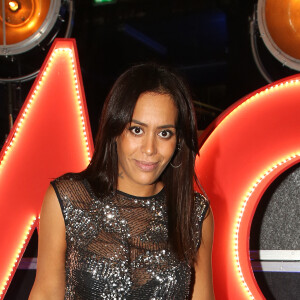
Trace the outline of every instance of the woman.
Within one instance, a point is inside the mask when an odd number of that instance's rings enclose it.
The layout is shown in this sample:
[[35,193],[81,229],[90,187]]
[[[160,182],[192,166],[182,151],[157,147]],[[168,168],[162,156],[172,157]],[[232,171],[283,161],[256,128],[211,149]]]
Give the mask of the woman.
[[53,181],[47,192],[42,206],[39,239],[39,249],[36,279],[29,300],[42,299],[190,299],[214,299],[212,284],[211,255],[213,232],[213,219],[208,203],[203,196],[194,192],[195,175],[194,170],[195,156],[198,150],[196,123],[192,102],[189,94],[181,79],[166,68],[153,64],[145,64],[132,67],[119,77],[108,96],[103,109],[93,157],[87,169],[79,174],[68,174]]

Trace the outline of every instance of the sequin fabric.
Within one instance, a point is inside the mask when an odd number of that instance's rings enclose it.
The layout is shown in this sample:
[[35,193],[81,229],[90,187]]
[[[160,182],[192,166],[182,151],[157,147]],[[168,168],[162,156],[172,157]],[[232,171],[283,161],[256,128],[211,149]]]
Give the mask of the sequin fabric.
[[[65,300],[115,299],[164,300],[175,299],[181,300],[189,298],[192,272],[188,264],[177,259],[170,249],[168,242],[166,202],[164,191],[150,197],[136,197],[118,191],[116,195],[109,195],[100,199],[94,194],[87,180],[71,176],[64,176],[52,182],[54,188],[59,200],[65,222],[67,247],[66,256],[66,283]],[[208,207],[207,201],[200,195],[196,193],[195,228],[195,244],[199,246],[199,236],[203,219]]]

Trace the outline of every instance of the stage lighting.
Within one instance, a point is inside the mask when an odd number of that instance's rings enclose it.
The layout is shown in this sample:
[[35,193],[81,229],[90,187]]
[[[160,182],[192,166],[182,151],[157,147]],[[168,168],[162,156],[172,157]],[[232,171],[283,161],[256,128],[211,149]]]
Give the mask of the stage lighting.
[[58,16],[61,4],[61,0],[45,0],[41,1],[37,0],[22,0],[14,1],[2,0],[0,21],[0,39],[1,43],[0,50],[0,55],[13,55],[23,53],[33,48],[41,42],[45,38],[52,28],[55,23]]
[[20,82],[33,79],[37,75],[40,64],[51,45],[55,37],[61,37],[65,38],[70,37],[72,29],[73,19],[73,0],[0,0],[0,62],[1,66],[0,75],[0,83],[12,82],[16,81]]
[[260,34],[264,43],[273,56],[283,64],[283,65],[295,70],[300,71],[300,0],[258,0],[257,9],[257,21]]

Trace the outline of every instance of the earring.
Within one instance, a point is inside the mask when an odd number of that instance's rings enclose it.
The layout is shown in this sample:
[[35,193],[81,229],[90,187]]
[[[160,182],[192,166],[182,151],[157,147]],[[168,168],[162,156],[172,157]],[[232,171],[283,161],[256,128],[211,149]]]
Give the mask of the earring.
[[179,165],[175,166],[170,162],[170,165],[174,168],[179,168],[182,164],[181,162]]
[[[182,161],[179,165],[175,166],[170,162],[170,165],[174,168],[178,168],[182,165]],[[176,147],[177,151],[181,151],[181,145],[178,143]]]

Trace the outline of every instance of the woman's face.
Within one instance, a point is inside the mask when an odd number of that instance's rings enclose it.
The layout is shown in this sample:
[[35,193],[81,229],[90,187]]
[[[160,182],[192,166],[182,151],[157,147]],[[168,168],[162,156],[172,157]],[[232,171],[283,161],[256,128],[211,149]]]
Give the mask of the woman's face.
[[177,117],[177,109],[171,96],[167,94],[160,94],[151,92],[147,92],[140,95],[137,101],[133,114],[131,123],[127,125],[122,134],[117,138],[118,168],[119,175],[118,180],[118,189],[124,192],[138,196],[147,196],[159,192],[163,185],[158,181],[161,174],[171,159],[174,153],[176,145],[176,130],[175,126]]

